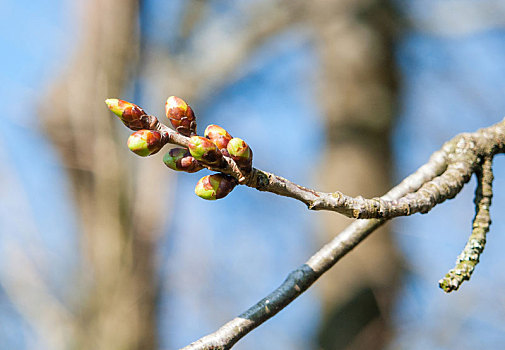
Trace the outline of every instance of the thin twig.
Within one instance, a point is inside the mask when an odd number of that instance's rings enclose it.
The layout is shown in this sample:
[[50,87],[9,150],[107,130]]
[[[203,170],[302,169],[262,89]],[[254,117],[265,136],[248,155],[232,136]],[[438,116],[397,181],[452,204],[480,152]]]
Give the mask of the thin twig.
[[477,186],[475,194],[475,207],[476,213],[473,221],[472,232],[462,252],[458,257],[456,262],[456,266],[446,274],[444,278],[439,281],[439,286],[447,293],[458,289],[465,280],[469,280],[476,266],[479,262],[480,256],[484,249],[486,242],[486,235],[489,230],[491,222],[489,210],[492,198],[492,183],[493,179],[492,166],[492,157],[486,157],[483,162],[481,170],[476,171],[477,177]]
[[[316,191],[296,184],[282,177],[254,168],[249,174],[245,174],[246,179],[238,179],[240,183],[260,190],[296,199],[306,204],[309,209],[316,210],[328,210],[337,212],[349,217],[364,219],[372,218],[381,219],[386,219],[418,213],[426,213],[438,204],[448,199],[454,198],[468,181],[479,166],[479,159],[505,152],[505,120],[492,126],[473,133],[468,133],[459,135],[450,140],[445,147],[449,147],[453,150],[448,154],[447,166],[444,172],[438,176],[422,184],[419,189],[398,198],[391,199],[384,197],[366,199],[360,196],[352,197],[339,192],[328,193]],[[160,123],[158,129],[169,133],[169,142],[187,147],[189,139],[179,134]],[[225,169],[212,169],[237,177],[236,173],[229,164]]]

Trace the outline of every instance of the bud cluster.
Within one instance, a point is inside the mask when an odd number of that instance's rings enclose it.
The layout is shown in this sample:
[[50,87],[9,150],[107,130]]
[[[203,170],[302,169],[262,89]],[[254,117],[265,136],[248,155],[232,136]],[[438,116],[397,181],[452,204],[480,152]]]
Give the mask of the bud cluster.
[[[166,166],[174,170],[191,173],[199,171],[205,167],[214,170],[229,172],[230,157],[235,163],[237,168],[233,165],[233,169],[237,172],[249,173],[252,169],[252,151],[244,140],[232,137],[226,130],[217,125],[210,125],[205,129],[204,137],[196,135],[196,120],[194,112],[185,101],[172,95],[166,100],[165,108],[166,116],[177,133],[189,138],[189,140],[178,144],[187,145],[187,148],[174,148],[164,155],[163,160]],[[106,99],[106,103],[109,109],[120,118],[127,127],[135,131],[129,138],[127,144],[130,150],[140,156],[148,156],[156,153],[169,141],[169,132],[164,125],[160,124],[156,117],[147,115],[142,108],[132,103],[117,99]],[[199,180],[195,188],[195,193],[200,197],[207,200],[214,200],[222,198],[229,194],[238,183],[236,178],[222,173],[205,176]]]

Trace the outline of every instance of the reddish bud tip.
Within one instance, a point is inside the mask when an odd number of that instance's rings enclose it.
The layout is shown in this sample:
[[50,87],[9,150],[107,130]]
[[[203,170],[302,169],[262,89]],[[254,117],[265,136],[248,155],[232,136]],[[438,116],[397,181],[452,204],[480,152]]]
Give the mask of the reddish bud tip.
[[240,168],[245,170],[250,171],[252,167],[252,158],[253,156],[252,151],[245,141],[239,138],[234,138],[227,144],[227,150],[230,156],[237,164]]
[[200,179],[197,184],[195,188],[195,194],[204,199],[209,200],[214,200],[218,199],[223,198],[229,194],[237,184],[236,180],[233,177],[219,173],[220,174],[215,174],[206,176]]
[[196,172],[204,168],[199,163],[190,153],[188,149],[184,148],[174,148],[164,155],[163,160],[166,166],[174,170],[179,171],[184,171],[190,173]]
[[145,130],[139,130],[131,135],[128,139],[127,145],[130,150],[138,155],[143,157],[151,155],[156,153],[163,147],[165,143],[163,138],[159,131]]
[[165,106],[166,115],[169,120],[176,131],[185,136],[189,136],[196,135],[196,119],[193,111],[189,105],[187,105],[185,101],[180,98],[172,96],[167,99]]
[[232,138],[232,137],[226,130],[219,126],[215,125],[210,125],[205,129],[204,136],[211,140],[220,150],[222,149],[226,149],[228,143]]

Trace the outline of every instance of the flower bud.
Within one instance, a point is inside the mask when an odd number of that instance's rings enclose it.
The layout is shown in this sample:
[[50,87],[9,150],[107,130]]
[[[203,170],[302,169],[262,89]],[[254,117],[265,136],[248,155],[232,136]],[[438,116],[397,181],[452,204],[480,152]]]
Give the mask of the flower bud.
[[200,179],[197,184],[195,188],[195,194],[200,197],[207,200],[214,200],[218,199],[223,198],[229,194],[237,184],[236,180],[233,177],[219,173],[219,174],[208,175]]
[[117,99],[107,99],[105,102],[110,110],[120,118],[125,125],[129,128],[133,130],[139,130],[149,128],[151,123],[157,118],[152,116],[148,116],[144,110],[138,106],[132,103],[125,101]]
[[174,170],[179,171],[184,171],[190,173],[197,172],[203,168],[198,162],[190,153],[188,149],[184,148],[174,148],[164,155],[163,160],[166,166]]
[[185,101],[175,96],[172,96],[167,99],[165,106],[166,115],[177,132],[185,136],[189,136],[196,135],[196,119],[193,111],[189,105],[187,105]]
[[253,156],[252,151],[245,141],[239,138],[234,138],[227,144],[227,150],[230,156],[237,164],[240,168],[246,171],[250,171],[252,168],[252,158]]
[[196,160],[201,161],[211,166],[221,166],[224,160],[220,152],[215,144],[208,139],[200,136],[192,136],[189,142],[188,147],[191,154]]
[[130,150],[138,155],[143,157],[151,155],[156,153],[164,146],[165,142],[160,132],[156,131],[148,130],[141,130],[132,134],[128,139],[127,145]]
[[205,129],[204,136],[211,140],[218,148],[219,150],[226,149],[228,143],[232,138],[232,137],[226,130],[219,126],[215,125],[210,125]]

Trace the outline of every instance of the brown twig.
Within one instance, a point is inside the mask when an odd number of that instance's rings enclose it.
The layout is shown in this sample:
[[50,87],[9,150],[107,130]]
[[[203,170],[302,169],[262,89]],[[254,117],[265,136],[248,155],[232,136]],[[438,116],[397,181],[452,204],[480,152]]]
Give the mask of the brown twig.
[[[335,211],[349,217],[364,219],[374,218],[379,219],[387,219],[400,216],[407,216],[416,213],[426,213],[436,205],[457,195],[468,181],[479,166],[479,159],[491,156],[505,151],[505,119],[503,121],[492,126],[473,133],[461,134],[449,141],[444,147],[452,150],[448,154],[445,171],[438,176],[422,184],[419,189],[398,198],[390,199],[383,197],[367,199],[360,197],[352,197],[337,191],[332,193],[319,192],[296,184],[282,177],[254,168],[249,174],[245,174],[245,179],[238,178],[237,172],[229,165],[224,169],[209,169],[222,172],[234,176],[242,184],[264,191],[296,199],[306,204],[309,209]],[[160,123],[158,129],[169,133],[169,142],[186,147],[189,139],[179,134]]]

